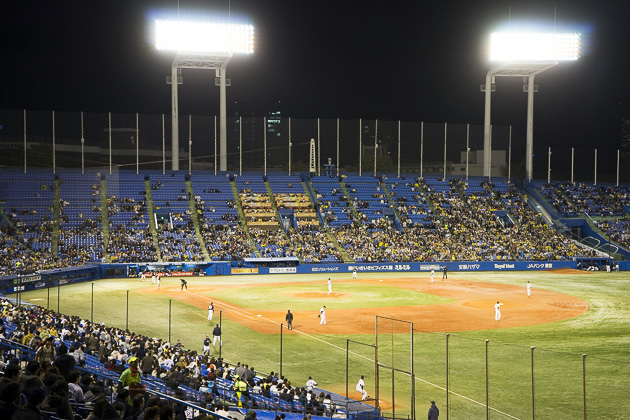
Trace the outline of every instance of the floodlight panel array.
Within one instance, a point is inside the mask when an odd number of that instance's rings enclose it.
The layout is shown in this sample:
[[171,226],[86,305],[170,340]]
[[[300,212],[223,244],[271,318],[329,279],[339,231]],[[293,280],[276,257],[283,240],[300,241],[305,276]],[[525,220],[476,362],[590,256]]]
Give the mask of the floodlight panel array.
[[490,60],[506,62],[513,61],[574,61],[579,59],[581,50],[581,37],[579,33],[543,33],[521,32],[497,32],[491,34],[490,45]]
[[155,45],[158,50],[175,51],[181,53],[219,53],[252,54],[254,49],[254,30],[253,25],[171,20],[155,20]]

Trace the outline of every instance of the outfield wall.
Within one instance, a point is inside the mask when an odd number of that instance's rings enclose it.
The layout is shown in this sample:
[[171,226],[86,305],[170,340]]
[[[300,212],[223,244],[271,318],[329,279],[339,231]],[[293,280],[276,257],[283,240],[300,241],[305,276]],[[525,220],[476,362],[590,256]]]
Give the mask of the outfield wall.
[[0,279],[0,293],[5,294],[61,286],[67,284],[91,281],[103,278],[125,278],[137,275],[139,269],[149,269],[165,275],[167,271],[171,277],[183,277],[197,275],[215,276],[220,275],[298,274],[331,273],[352,273],[355,267],[358,273],[393,272],[430,272],[433,268],[438,276],[442,275],[444,267],[450,272],[475,271],[521,271],[563,269],[577,269],[577,261],[531,261],[529,262],[447,262],[425,263],[364,263],[342,264],[305,264],[293,266],[282,266],[270,267],[260,266],[234,267],[228,262],[194,263],[158,263],[126,264],[95,264],[22,276],[11,276]]

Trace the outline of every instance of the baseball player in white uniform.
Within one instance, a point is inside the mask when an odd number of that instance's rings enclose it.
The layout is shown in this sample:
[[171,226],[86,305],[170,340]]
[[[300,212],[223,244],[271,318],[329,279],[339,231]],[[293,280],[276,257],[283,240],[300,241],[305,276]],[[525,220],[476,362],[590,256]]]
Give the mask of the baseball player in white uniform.
[[431,283],[434,283],[434,276],[435,272],[434,269],[431,269],[430,275]]
[[495,321],[500,321],[501,317],[501,313],[500,308],[503,304],[498,301],[497,302],[494,306],[495,312]]
[[315,386],[317,386],[317,382],[315,380],[314,381],[310,375],[309,378],[306,384],[307,391],[312,391]]
[[531,281],[527,281],[526,290],[527,288],[527,296],[530,297],[531,297],[531,292],[532,286],[530,282]]
[[144,281],[146,280],[146,276],[144,270],[141,274],[141,281],[145,282]]
[[357,270],[355,267],[353,270],[352,278],[355,279],[357,278]]
[[160,275],[157,275],[156,280],[157,284],[157,288],[160,288],[161,280],[161,279]]
[[208,321],[212,321],[214,310],[213,302],[211,302],[208,307]]
[[320,312],[318,316],[320,319],[320,325],[325,325],[326,323],[326,313],[325,311],[326,307],[324,304],[320,310]]
[[156,278],[155,273],[152,272],[152,278],[151,276],[152,284],[154,284],[156,283]]
[[327,283],[328,287],[328,293],[329,295],[332,294],[332,282],[330,278],[329,278]]
[[366,399],[368,396],[368,394],[366,390],[365,391],[364,375],[361,375],[361,377],[356,386],[356,390],[363,395],[361,399],[362,401]]

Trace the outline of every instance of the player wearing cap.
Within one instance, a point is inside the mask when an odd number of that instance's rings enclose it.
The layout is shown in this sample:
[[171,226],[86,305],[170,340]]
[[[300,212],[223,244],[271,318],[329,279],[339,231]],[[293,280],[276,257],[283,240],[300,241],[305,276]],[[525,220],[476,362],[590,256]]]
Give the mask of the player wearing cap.
[[435,403],[435,401],[431,401],[431,405],[432,404],[428,412],[428,420],[438,420],[439,414],[439,410]]
[[209,355],[210,353],[210,346],[211,340],[208,334],[206,337],[203,342],[203,355]]
[[317,386],[317,382],[315,380],[314,381],[310,375],[306,384],[307,391],[312,391],[315,386]]
[[362,401],[368,398],[368,394],[366,390],[365,391],[364,375],[361,375],[360,379],[357,384],[356,386],[356,390],[363,395],[361,399]]
[[133,384],[138,384],[141,382],[142,378],[140,371],[138,369],[138,364],[139,360],[136,356],[129,359],[129,366],[121,375],[119,379],[119,389],[126,387]]

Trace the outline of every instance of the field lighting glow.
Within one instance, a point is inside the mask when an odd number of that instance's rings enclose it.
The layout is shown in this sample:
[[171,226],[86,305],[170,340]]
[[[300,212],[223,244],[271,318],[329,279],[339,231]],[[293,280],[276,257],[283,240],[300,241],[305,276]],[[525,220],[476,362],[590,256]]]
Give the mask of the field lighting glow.
[[581,52],[581,33],[547,33],[525,32],[496,32],[491,34],[490,39],[490,61],[507,62],[513,61],[526,62],[555,61],[575,61],[579,59]]
[[237,24],[213,22],[208,22],[173,20],[155,20],[155,45],[158,50],[173,51],[180,53],[190,53],[207,54],[218,53],[251,54],[254,50],[254,29],[252,25],[246,24]]

